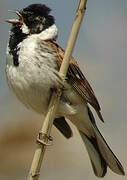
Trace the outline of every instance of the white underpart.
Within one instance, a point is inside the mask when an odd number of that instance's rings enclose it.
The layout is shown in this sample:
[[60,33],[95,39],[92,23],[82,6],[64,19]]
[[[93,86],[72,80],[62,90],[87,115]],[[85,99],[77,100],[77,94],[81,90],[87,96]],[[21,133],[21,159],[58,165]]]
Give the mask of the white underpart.
[[[13,61],[13,56],[9,52],[9,48],[7,48],[7,59],[6,72],[7,76],[8,84],[10,88],[15,94],[22,103],[27,107],[33,110],[38,113],[42,114],[46,114],[51,93],[51,88],[57,88],[62,87],[62,82],[58,75],[56,60],[57,56],[57,52],[56,52],[49,46],[43,41],[45,40],[56,39],[58,31],[55,24],[50,27],[44,31],[38,34],[34,34],[30,35],[20,43],[17,48],[19,48],[18,55],[19,66],[14,66]],[[72,87],[68,85],[68,87],[63,95],[65,97],[60,99],[60,103],[56,115],[58,117],[64,116],[71,120],[78,128],[84,132],[87,132],[87,135],[92,134],[91,124],[88,117],[87,108],[81,97],[76,93]],[[27,33],[27,28],[24,27]]]

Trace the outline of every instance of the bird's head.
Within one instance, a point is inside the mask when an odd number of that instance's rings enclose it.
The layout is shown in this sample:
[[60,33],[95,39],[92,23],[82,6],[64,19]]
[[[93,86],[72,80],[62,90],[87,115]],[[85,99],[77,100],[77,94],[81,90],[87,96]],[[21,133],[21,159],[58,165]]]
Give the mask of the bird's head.
[[16,29],[22,31],[23,34],[27,34],[28,35],[33,34],[37,34],[43,31],[51,26],[55,23],[54,17],[50,15],[50,11],[52,10],[45,5],[41,4],[32,4],[25,8],[20,10],[21,11],[11,11],[14,12],[18,15],[18,19],[8,19],[7,22],[12,24],[12,29]]

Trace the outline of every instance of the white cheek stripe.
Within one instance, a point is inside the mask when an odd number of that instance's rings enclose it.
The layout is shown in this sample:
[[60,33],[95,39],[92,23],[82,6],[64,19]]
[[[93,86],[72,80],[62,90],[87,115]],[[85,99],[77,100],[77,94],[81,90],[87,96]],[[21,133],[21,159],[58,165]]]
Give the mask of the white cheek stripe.
[[[42,33],[37,34],[33,34],[31,35],[35,35],[39,37],[39,39],[44,40],[53,40],[51,39],[55,40],[56,39],[58,34],[58,30],[55,24],[53,24],[53,25],[41,32]],[[29,34],[30,32],[29,28],[24,24],[23,24],[21,28],[23,33],[25,34]]]
[[27,27],[24,23],[21,28],[23,33],[25,34],[29,34],[30,30],[29,31],[28,25]]

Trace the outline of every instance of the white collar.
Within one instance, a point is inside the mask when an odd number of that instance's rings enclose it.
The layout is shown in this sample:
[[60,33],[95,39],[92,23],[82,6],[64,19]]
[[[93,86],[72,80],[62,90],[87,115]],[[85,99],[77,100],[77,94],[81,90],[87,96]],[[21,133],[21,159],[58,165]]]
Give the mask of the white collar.
[[36,36],[39,36],[39,39],[44,40],[55,40],[56,39],[58,34],[58,30],[55,24],[53,24],[53,25],[43,31]]

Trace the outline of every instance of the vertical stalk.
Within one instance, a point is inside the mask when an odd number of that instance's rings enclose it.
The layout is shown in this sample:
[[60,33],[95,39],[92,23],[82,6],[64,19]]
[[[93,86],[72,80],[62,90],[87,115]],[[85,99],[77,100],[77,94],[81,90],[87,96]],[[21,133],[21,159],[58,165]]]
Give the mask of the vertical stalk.
[[[28,180],[37,180],[39,179],[40,171],[41,166],[44,155],[46,149],[46,145],[47,145],[50,138],[50,134],[53,123],[53,121],[55,117],[56,112],[59,101],[62,91],[60,88],[57,92],[53,92],[48,109],[48,112],[44,121],[43,125],[39,134],[40,144],[37,144],[37,148],[34,155],[30,171],[28,176]],[[61,77],[63,78],[63,81],[65,81],[65,79],[69,65],[70,57],[72,54],[77,37],[80,27],[85,11],[86,7],[87,0],[80,0],[80,2],[77,10],[76,13],[74,21],[70,35],[65,52],[64,58],[59,72]]]

